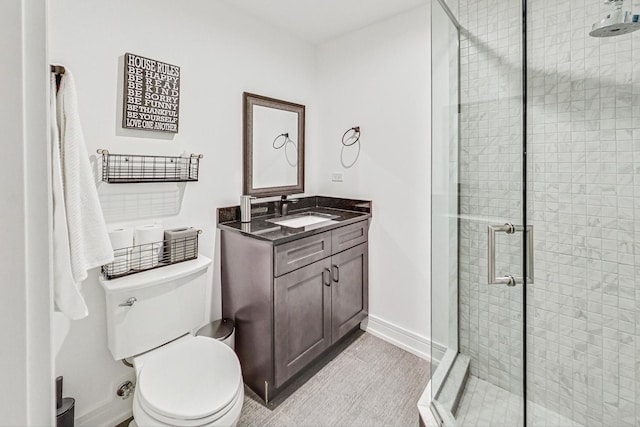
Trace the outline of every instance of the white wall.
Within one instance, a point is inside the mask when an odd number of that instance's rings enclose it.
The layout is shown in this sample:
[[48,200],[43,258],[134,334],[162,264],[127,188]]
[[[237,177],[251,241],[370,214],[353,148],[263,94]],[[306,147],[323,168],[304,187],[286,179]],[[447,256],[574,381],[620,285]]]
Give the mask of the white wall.
[[[429,10],[427,5],[418,8],[320,45],[317,50],[320,117],[320,137],[309,169],[317,181],[319,193],[373,200],[373,219],[370,231],[370,329],[380,331],[400,344],[419,346],[419,351],[429,352],[428,343],[430,332],[430,235],[430,114],[429,91],[430,79]],[[346,168],[341,165],[341,138],[345,130],[357,125],[361,127],[361,153],[354,166]],[[345,162],[352,161],[358,148],[354,146],[344,151]],[[331,172],[344,172],[344,183],[331,182]]]
[[[74,74],[77,87],[79,108],[89,152],[94,153],[96,148],[106,148],[115,153],[159,154],[176,155],[184,151],[205,154],[200,166],[200,182],[179,186],[168,184],[99,185],[103,208],[108,210],[108,218],[122,222],[130,215],[119,208],[118,193],[129,192],[140,206],[151,189],[160,192],[158,210],[168,216],[151,218],[147,209],[141,207],[138,213],[147,220],[160,219],[166,227],[189,225],[201,228],[200,253],[216,258],[215,207],[238,204],[241,192],[242,92],[247,91],[307,105],[307,142],[313,144],[317,125],[315,101],[315,59],[313,47],[265,25],[222,2],[203,0],[178,3],[174,1],[121,1],[51,0],[50,23],[50,50],[52,62],[65,64]],[[132,402],[115,400],[115,387],[125,378],[132,377],[132,371],[113,359],[107,348],[103,292],[98,283],[95,271],[83,286],[90,313],[89,317],[71,324],[65,337],[66,322],[59,322],[58,331],[64,338],[56,363],[56,373],[65,376],[65,394],[76,397],[76,414],[80,424],[106,424],[109,420],[120,421]],[[123,71],[118,60],[126,51],[181,66],[180,132],[168,141],[156,133],[120,130],[118,81]],[[215,263],[212,275],[212,319],[220,316],[219,262]],[[162,201],[162,194],[173,195],[184,191],[182,202],[176,207],[170,199]],[[311,181],[307,186],[309,194],[315,192]]]
[[0,192],[3,202],[0,206],[0,234],[3,240],[0,250],[0,264],[2,296],[0,300],[0,341],[2,345],[0,352],[1,382],[4,392],[0,404],[0,425],[53,425],[53,375],[50,336],[51,293],[49,289],[49,257],[47,209],[47,85],[45,69],[46,63],[46,8],[44,3],[24,0],[5,0],[0,3],[0,26],[2,33],[0,40],[0,75],[3,81],[3,92],[0,106],[3,128],[2,144],[4,164],[0,171]]

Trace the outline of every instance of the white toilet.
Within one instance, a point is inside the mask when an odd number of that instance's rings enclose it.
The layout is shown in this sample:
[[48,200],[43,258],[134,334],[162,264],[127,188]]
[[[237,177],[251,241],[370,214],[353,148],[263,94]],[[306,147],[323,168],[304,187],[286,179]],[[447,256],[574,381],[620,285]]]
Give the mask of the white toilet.
[[212,261],[208,258],[200,255],[197,259],[112,280],[99,279],[106,293],[108,346],[115,359],[132,358],[136,374],[136,384],[133,400],[133,415],[137,426],[235,426],[239,419],[244,397],[244,388],[239,361],[231,348],[218,340],[190,334],[205,323],[206,273]]

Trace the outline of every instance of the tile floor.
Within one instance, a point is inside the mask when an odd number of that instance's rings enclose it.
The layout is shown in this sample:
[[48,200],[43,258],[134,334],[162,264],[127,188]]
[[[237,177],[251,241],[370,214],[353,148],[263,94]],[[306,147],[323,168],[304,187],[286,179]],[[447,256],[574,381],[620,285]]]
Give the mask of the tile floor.
[[267,409],[250,392],[246,393],[243,410],[238,426],[418,426],[417,401],[429,381],[431,367],[429,362],[396,347],[368,333],[364,333],[288,397],[273,410]]
[[[466,385],[456,413],[456,419],[459,426],[496,427],[521,427],[523,423],[523,417],[522,398],[515,394],[474,376],[470,376]],[[536,404],[530,404],[529,411],[533,418],[527,426],[536,427],[582,427],[581,425]]]

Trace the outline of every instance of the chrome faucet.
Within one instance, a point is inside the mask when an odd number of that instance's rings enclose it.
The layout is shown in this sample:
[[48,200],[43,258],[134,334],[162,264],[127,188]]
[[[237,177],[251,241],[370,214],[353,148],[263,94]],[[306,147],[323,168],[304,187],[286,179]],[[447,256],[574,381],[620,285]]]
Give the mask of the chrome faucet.
[[288,209],[290,204],[296,204],[300,199],[288,199],[286,195],[282,195],[279,201],[274,201],[274,213],[276,217],[283,216],[288,216]]

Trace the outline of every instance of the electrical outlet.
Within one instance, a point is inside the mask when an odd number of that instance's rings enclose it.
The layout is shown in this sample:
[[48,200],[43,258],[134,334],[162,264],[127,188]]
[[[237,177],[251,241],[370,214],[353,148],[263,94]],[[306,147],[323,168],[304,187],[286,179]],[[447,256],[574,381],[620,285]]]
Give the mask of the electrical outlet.
[[335,172],[331,174],[332,183],[333,182],[343,182],[343,173],[341,172]]

